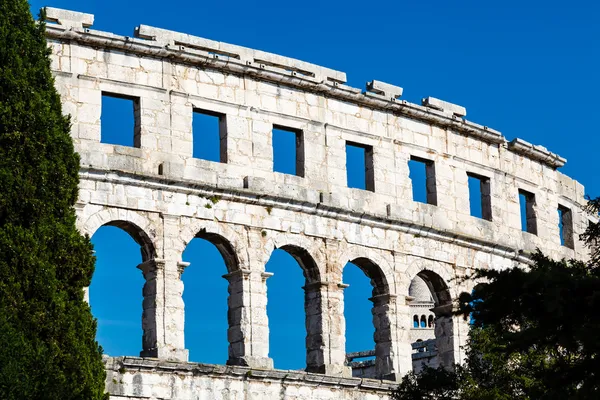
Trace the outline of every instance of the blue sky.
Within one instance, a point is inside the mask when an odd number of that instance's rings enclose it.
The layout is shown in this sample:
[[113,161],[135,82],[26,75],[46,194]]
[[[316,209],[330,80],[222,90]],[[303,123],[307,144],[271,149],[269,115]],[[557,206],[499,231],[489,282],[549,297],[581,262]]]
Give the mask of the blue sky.
[[[31,1],[33,11],[45,5],[92,13],[96,16],[94,28],[132,36],[134,26],[142,23],[281,54],[347,72],[349,85],[363,88],[366,81],[376,79],[404,87],[404,99],[418,103],[422,97],[432,96],[466,106],[469,120],[500,130],[508,139],[519,137],[535,144],[540,144],[568,159],[561,171],[581,181],[590,196],[600,196],[600,180],[591,166],[600,147],[600,132],[596,120],[600,104],[600,47],[598,41],[600,37],[600,3],[592,1],[460,1],[343,1],[242,1],[216,2],[137,0],[57,0],[50,2]],[[106,226],[92,238],[97,248],[98,266],[91,291],[93,311],[99,318],[99,339],[110,354],[136,354],[140,348],[139,327],[142,277],[135,266],[139,259],[136,247],[127,235]],[[192,243],[183,258],[193,263],[184,274],[186,303],[189,314],[186,332],[192,360],[223,363],[226,358],[225,280],[219,277],[226,272],[217,256],[201,255],[214,250],[209,245]],[[275,253],[267,269],[276,274],[269,280],[269,316],[272,322],[271,355],[279,368],[302,368],[304,364],[302,298],[302,276],[298,266],[284,254]],[[370,291],[368,280],[355,268],[346,268],[345,280],[352,285],[345,291],[348,299],[348,351],[372,347],[371,316],[367,299]],[[200,299],[214,296],[212,292],[221,294],[222,308],[203,309]],[[94,286],[115,291],[114,300],[94,293]],[[280,295],[292,304],[288,310],[276,297]]]

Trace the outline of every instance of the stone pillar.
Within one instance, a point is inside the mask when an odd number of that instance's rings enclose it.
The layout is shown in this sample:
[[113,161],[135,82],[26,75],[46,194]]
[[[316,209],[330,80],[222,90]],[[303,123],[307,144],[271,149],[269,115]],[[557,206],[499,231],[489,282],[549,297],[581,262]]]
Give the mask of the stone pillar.
[[374,303],[372,309],[374,329],[375,353],[376,357],[375,366],[377,377],[388,380],[399,381],[403,375],[412,370],[412,351],[407,332],[399,331],[397,296],[389,294],[380,294],[369,299]]
[[239,365],[265,369],[273,369],[273,360],[268,357],[269,347],[269,335],[268,320],[266,310],[267,299],[266,294],[266,279],[273,274],[263,272],[241,269],[222,276],[229,281],[228,314],[228,324],[229,356],[227,365]]
[[188,361],[188,352],[184,347],[184,309],[182,297],[183,284],[180,278],[181,272],[187,263],[167,262],[162,259],[153,259],[141,263],[138,267],[142,272],[146,281],[143,290],[143,304],[142,325],[143,329],[142,350],[139,356],[146,357],[154,357],[167,360]]
[[344,311],[344,296],[343,291],[349,285],[330,283],[326,285],[327,291],[327,305],[324,309],[327,313],[327,323],[323,325],[327,330],[325,331],[328,337],[328,349],[326,346],[326,362],[325,374],[332,375],[350,377],[352,376],[352,368],[346,365],[346,339],[345,337],[346,331]]
[[412,321],[412,315],[410,306],[410,302],[415,299],[409,296],[399,295],[391,297],[390,302],[395,305],[395,316],[391,320],[391,325],[390,325],[392,341],[391,352],[392,365],[394,366],[394,372],[395,376],[388,378],[398,381],[405,375],[413,370],[412,355],[413,354],[411,333]]
[[460,358],[457,353],[460,345],[458,342],[458,335],[455,335],[455,319],[452,315],[452,303],[435,307],[432,310],[436,316],[435,323],[435,332],[436,344],[438,353],[439,365],[443,366],[448,369],[452,369],[455,362],[460,362]]
[[307,335],[306,339],[307,361],[306,371],[336,376],[351,376],[351,368],[345,365],[345,322],[343,312],[343,290],[345,285],[334,284],[327,282],[315,282],[305,284],[305,308]]

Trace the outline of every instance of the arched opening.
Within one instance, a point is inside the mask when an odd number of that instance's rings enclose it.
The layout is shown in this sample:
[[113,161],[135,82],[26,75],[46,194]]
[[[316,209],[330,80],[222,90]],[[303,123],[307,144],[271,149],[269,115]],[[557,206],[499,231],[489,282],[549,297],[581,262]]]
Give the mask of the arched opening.
[[288,245],[274,250],[265,267],[266,271],[274,275],[267,280],[267,312],[269,323],[269,355],[273,360],[275,368],[282,369],[307,370],[319,373],[318,368],[323,362],[320,338],[322,338],[320,322],[321,312],[320,296],[314,291],[320,280],[318,269],[314,261],[307,251],[299,247]]
[[[419,347],[418,350],[418,352],[423,353],[425,350],[425,348],[421,347]],[[423,340],[421,339],[417,339],[416,342],[417,343],[419,344],[423,342]]]
[[[239,270],[237,258],[231,245],[226,239],[219,235],[202,230],[187,245],[182,256],[185,268],[182,274],[181,279],[184,286],[183,297],[185,321],[184,328],[185,347],[189,352],[189,361],[217,364],[224,364],[229,360],[230,348],[235,341],[234,335],[229,339],[229,330],[239,328],[239,318],[233,317],[228,303],[238,303],[237,297],[242,296],[241,290],[233,289],[238,282],[230,274]],[[228,280],[222,278],[226,276]]]
[[[359,377],[382,378],[390,377],[392,370],[391,352],[390,303],[389,287],[382,271],[375,263],[366,258],[357,258],[346,264],[343,274],[344,280],[349,286],[344,293],[344,314],[346,322],[346,351],[348,359],[355,359],[356,351],[361,353],[363,361],[350,362],[353,376]],[[352,288],[353,285],[357,286],[353,292]]]
[[370,281],[363,271],[356,265],[350,262],[345,265],[343,272],[343,281],[346,286],[343,293],[345,328],[345,338],[347,359],[355,377],[375,377],[375,350],[373,317],[371,312],[373,305],[370,300],[372,293],[372,287]]
[[414,315],[413,320],[413,328],[418,328],[419,326],[419,319],[418,315]]
[[104,353],[113,356],[131,355],[137,356],[143,348],[143,326],[142,322],[143,306],[143,298],[142,289],[145,283],[143,275],[136,267],[143,262],[154,258],[155,254],[153,245],[151,240],[143,230],[134,224],[126,221],[112,221],[102,226],[93,234],[91,241],[94,246],[96,261],[95,269],[88,292],[89,300],[93,315],[97,318],[97,340],[103,348]]
[[416,316],[420,314],[418,330],[414,326],[416,321],[413,317],[413,328],[410,333],[413,350],[413,371],[419,372],[426,366],[435,368],[440,365],[451,368],[454,362],[454,347],[452,307],[451,297],[446,282],[437,274],[429,270],[423,270],[414,277],[410,284],[409,291],[411,314]]

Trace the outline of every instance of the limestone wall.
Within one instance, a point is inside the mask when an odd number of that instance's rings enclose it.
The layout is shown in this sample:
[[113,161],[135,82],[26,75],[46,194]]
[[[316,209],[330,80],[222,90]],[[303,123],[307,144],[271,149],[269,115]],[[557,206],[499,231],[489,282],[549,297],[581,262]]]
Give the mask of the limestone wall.
[[111,400],[173,399],[188,400],[196,399],[225,400],[237,399],[252,400],[277,399],[312,400],[384,400],[389,398],[389,391],[394,387],[394,383],[377,380],[327,376],[296,371],[266,370],[255,370],[245,367],[220,366],[203,364],[178,363],[128,357],[106,358],[108,378],[107,386],[112,394]]
[[[428,281],[435,299],[436,339],[441,364],[461,361],[468,325],[448,316],[454,299],[462,290],[472,290],[473,283],[456,281],[474,268],[505,268],[529,263],[529,252],[539,248],[551,256],[584,258],[588,255],[578,237],[587,224],[582,185],[557,171],[565,160],[541,147],[519,140],[508,142],[500,132],[465,120],[465,108],[428,97],[419,106],[400,99],[403,89],[373,80],[364,91],[344,85],[346,74],[289,58],[142,25],[131,38],[90,29],[94,16],[49,8],[47,34],[52,52],[52,66],[65,113],[72,114],[72,135],[81,159],[81,182],[77,209],[80,231],[92,235],[102,225],[116,225],[126,230],[141,246],[144,261],[139,267],[145,276],[142,355],[185,363],[183,285],[179,276],[186,266],[180,256],[193,237],[203,237],[217,245],[229,268],[229,364],[264,371],[273,371],[269,353],[265,264],[276,247],[286,250],[300,262],[306,276],[307,371],[331,377],[351,377],[345,358],[342,268],[353,260],[374,282],[373,305],[377,377],[396,380],[412,369],[409,283],[417,275]],[[381,391],[347,378],[353,393],[345,392],[346,383],[327,384],[327,390],[301,379],[287,385],[274,371],[262,379],[234,377],[229,369],[199,376],[175,369],[123,365],[106,381],[115,398],[192,398],[196,389],[204,396],[218,387],[223,399],[260,398],[384,398]],[[101,143],[101,100],[104,92],[136,99],[137,130],[134,148]],[[222,115],[221,163],[192,158],[192,116],[195,108]],[[301,176],[273,172],[272,126],[293,128],[300,136]],[[345,147],[347,142],[363,145],[372,152],[371,191],[347,188]],[[434,164],[435,205],[413,202],[408,166],[412,156]],[[485,193],[491,205],[489,220],[472,217],[469,210],[468,173],[490,179]],[[535,194],[536,234],[521,231],[519,189]],[[560,246],[557,207],[572,210],[567,230],[574,242]],[[244,389],[256,396],[242,397]]]

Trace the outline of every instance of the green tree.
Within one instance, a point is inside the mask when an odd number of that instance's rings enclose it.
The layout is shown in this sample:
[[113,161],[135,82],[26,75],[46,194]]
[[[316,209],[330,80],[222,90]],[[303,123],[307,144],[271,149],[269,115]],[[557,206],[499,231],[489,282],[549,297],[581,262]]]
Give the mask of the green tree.
[[83,297],[83,288],[89,285],[94,267],[94,259],[90,240],[76,231],[74,205],[77,198],[79,159],[71,143],[69,118],[62,116],[60,99],[54,87],[43,24],[36,24],[30,13],[27,0],[0,0],[0,399],[104,399],[104,372],[101,349],[95,340],[96,323]]
[[[421,375],[410,374],[404,378],[393,397],[398,400],[439,399],[503,399],[600,399],[600,319],[598,315],[600,304],[600,223],[591,223],[582,238],[589,247],[592,258],[587,262],[572,260],[553,260],[538,252],[533,257],[534,263],[529,269],[515,268],[504,270],[477,270],[474,277],[483,279],[486,283],[477,286],[473,292],[460,294],[458,315],[472,317],[466,361],[452,370],[428,369]],[[588,208],[591,213],[598,215],[600,199],[589,201]]]

